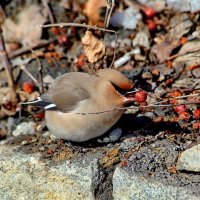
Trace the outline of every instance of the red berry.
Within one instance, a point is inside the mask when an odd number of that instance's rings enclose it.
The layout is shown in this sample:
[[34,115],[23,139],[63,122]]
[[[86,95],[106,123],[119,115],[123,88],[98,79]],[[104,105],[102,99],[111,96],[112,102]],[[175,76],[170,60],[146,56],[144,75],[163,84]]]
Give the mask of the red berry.
[[187,110],[185,105],[178,105],[180,106],[175,106],[174,108],[175,112],[179,115]]
[[82,68],[86,63],[86,56],[82,54],[78,57],[76,65],[78,69]]
[[58,27],[52,27],[51,30],[55,35],[59,35],[60,33],[60,28]]
[[145,7],[147,8],[143,9],[143,11],[146,17],[148,18],[152,18],[156,13],[156,12],[153,8],[149,7]]
[[179,114],[179,118],[184,120],[188,122],[190,118],[190,116],[188,112],[181,112],[183,113]]
[[58,43],[62,45],[64,44],[65,45],[69,44],[68,43],[68,37],[65,35],[60,35],[58,38]]
[[181,96],[181,93],[178,91],[174,91],[170,93],[170,97],[176,97]]
[[200,122],[197,122],[193,123],[193,127],[192,125],[193,129],[198,130],[200,130]]
[[146,101],[147,97],[147,92],[143,90],[136,92],[135,95],[135,99],[138,103],[142,103]]
[[149,30],[153,32],[154,31],[156,30],[156,24],[153,20],[149,20],[148,22],[148,26]]
[[33,82],[27,81],[26,80],[23,84],[23,90],[28,93],[32,93],[34,89],[34,86]]
[[34,114],[35,119],[36,118],[40,118],[40,119],[44,118],[45,114],[45,112],[40,112],[42,113]]
[[200,119],[200,109],[196,109],[198,110],[195,110],[193,114],[194,114],[194,118],[196,119]]

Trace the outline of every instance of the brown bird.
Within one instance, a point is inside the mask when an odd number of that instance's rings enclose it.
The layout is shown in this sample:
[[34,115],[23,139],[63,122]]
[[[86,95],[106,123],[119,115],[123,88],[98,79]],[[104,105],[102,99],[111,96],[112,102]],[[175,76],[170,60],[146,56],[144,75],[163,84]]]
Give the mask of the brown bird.
[[36,101],[24,103],[26,104],[30,104],[34,106],[42,107],[46,110],[45,115],[46,124],[51,133],[62,139],[77,142],[83,142],[102,135],[116,123],[124,112],[124,110],[115,110],[115,108],[122,108],[130,100],[115,90],[115,86],[123,90],[129,90],[133,88],[131,81],[119,72],[113,69],[100,69],[96,74],[92,75],[80,72],[73,72],[67,73],[55,79],[47,92],[43,94]]

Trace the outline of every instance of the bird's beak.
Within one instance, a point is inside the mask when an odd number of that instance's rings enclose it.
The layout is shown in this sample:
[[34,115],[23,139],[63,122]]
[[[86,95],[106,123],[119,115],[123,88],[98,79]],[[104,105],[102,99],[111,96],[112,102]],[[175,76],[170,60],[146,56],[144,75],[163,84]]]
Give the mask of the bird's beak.
[[132,88],[132,89],[128,91],[124,94],[125,98],[125,104],[133,102],[135,102],[135,96],[134,98],[135,92],[140,91],[136,88]]

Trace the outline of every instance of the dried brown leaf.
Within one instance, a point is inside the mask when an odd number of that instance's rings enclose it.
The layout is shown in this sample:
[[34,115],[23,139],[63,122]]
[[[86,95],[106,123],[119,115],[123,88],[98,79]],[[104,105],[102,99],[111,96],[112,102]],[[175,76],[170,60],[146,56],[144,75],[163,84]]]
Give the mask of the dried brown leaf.
[[193,40],[188,42],[183,45],[178,54],[179,56],[174,60],[173,65],[173,66],[177,66],[181,64],[182,63],[184,63],[186,67],[191,66],[195,66],[200,64],[200,51],[199,53],[200,47],[200,41],[198,40]]
[[107,3],[106,5],[106,0],[88,0],[85,6],[84,13],[88,18],[89,19],[88,24],[90,25],[94,25],[103,26],[103,22],[100,21],[100,10],[102,7],[106,7]]
[[27,43],[31,46],[37,44],[40,39],[42,35],[42,29],[38,27],[37,26],[37,25],[44,24],[47,20],[47,13],[44,12],[41,7],[31,4],[31,5],[24,7],[22,11],[15,17],[15,20],[8,18],[4,21],[4,23],[2,27],[3,31],[3,36],[6,42],[10,43],[15,42],[17,42],[23,45],[23,43]]
[[86,32],[83,38],[82,37],[82,42],[85,53],[89,61],[89,62],[94,63],[96,62],[104,56],[105,52],[105,46],[103,42],[93,35],[91,31],[86,31]]
[[151,51],[155,54],[160,63],[161,63],[169,59],[171,54],[174,49],[180,45],[179,43],[175,41],[173,42],[163,41],[163,42],[156,44],[153,46]]
[[100,165],[105,168],[115,164],[116,162],[117,164],[120,160],[119,155],[119,149],[115,148],[111,149],[108,153],[107,151],[107,155],[106,155],[99,160]]
[[169,28],[169,37],[175,39],[179,39],[184,35],[188,33],[191,28],[193,24],[189,18],[189,16],[185,13],[181,13],[176,15],[172,18],[171,17]]

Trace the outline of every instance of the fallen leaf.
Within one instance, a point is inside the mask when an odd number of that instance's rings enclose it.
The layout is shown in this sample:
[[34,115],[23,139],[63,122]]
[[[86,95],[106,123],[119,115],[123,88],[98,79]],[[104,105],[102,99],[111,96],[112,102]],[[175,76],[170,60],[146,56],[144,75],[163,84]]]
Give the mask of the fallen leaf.
[[184,35],[188,33],[193,24],[186,13],[180,13],[179,15],[175,15],[172,19],[171,17],[169,28],[170,28],[169,31],[169,37],[175,39],[179,39]]
[[106,155],[99,160],[100,165],[104,168],[108,167],[117,163],[120,161],[119,154],[119,149],[115,148],[111,149],[109,152],[108,151]]
[[174,174],[178,173],[177,172],[177,170],[175,166],[169,166],[171,167],[167,167],[168,172]]
[[94,25],[103,26],[103,22],[101,21],[100,20],[100,11],[101,11],[100,9],[107,6],[106,1],[107,0],[88,0],[85,6],[84,13],[88,18],[89,19],[88,24],[90,25]]
[[163,42],[156,44],[152,47],[151,52],[153,52],[156,56],[160,63],[164,62],[165,61],[170,58],[170,56],[173,50],[179,46],[180,45],[178,41],[177,42],[175,41],[170,42],[168,41],[163,41]]
[[38,27],[37,26],[37,25],[41,25],[45,23],[47,20],[47,14],[42,7],[35,5],[31,4],[31,5],[24,7],[22,11],[18,13],[14,20],[10,18],[5,19],[4,23],[2,27],[3,31],[3,36],[7,44],[8,43],[13,43],[17,42],[21,44],[27,43],[31,46],[35,45],[40,39],[42,35],[42,29]]
[[177,57],[174,61],[173,63],[173,67],[178,66],[182,63],[184,63],[186,67],[199,65],[200,63],[200,52],[199,54],[200,46],[200,41],[199,39],[197,40],[189,41],[184,44],[181,48],[177,55]]
[[89,62],[94,63],[96,62],[104,56],[105,52],[105,46],[103,42],[93,35],[91,31],[86,31],[85,36],[82,38],[82,42],[84,50]]
[[194,41],[189,41],[182,46],[179,52],[180,55],[186,55],[184,54],[195,52],[200,50],[200,40],[192,40]]

